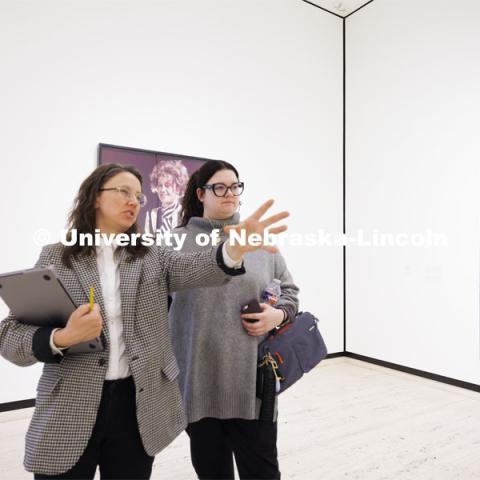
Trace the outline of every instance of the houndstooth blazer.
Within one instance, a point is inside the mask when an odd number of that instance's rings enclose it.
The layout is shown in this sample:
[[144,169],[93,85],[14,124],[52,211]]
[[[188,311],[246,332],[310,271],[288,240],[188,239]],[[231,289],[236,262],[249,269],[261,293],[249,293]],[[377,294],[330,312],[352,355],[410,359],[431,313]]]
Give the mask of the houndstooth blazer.
[[[121,304],[125,343],[130,368],[135,382],[138,426],[146,453],[153,456],[169,444],[187,426],[176,379],[179,371],[172,349],[168,323],[168,292],[198,286],[219,285],[228,281],[230,275],[243,273],[243,269],[229,269],[224,264],[220,246],[204,253],[182,254],[151,246],[143,258],[127,261],[128,253],[121,248],[119,259]],[[107,321],[102,325],[107,351],[84,354],[53,355],[49,347],[50,328],[29,326],[18,322],[11,313],[0,325],[0,352],[3,357],[20,366],[29,366],[38,361],[46,362],[38,384],[35,410],[26,436],[25,467],[30,472],[51,475],[63,473],[72,468],[80,458],[92,433],[99,405],[108,364],[109,335]],[[77,304],[88,303],[89,289],[92,285],[104,320],[106,315],[95,255],[72,260],[72,269],[61,263],[62,244],[44,246],[36,266],[41,267],[53,265],[57,274]]]

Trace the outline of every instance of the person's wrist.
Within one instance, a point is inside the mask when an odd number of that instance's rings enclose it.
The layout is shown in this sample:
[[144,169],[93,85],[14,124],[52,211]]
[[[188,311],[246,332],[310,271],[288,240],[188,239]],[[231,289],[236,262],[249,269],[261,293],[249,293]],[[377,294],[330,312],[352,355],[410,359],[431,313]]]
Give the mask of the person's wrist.
[[281,314],[279,324],[278,322],[277,328],[279,328],[285,324],[287,322],[288,318],[287,312],[282,308],[278,308],[278,310]]
[[54,333],[53,340],[54,345],[58,348],[68,348],[73,345],[73,343],[71,337],[66,329],[67,328],[63,328],[58,330]]
[[276,316],[274,320],[275,322],[275,328],[277,328],[283,323],[284,317],[284,313],[282,309],[275,309],[276,311]]
[[243,257],[244,253],[241,247],[237,245],[231,245],[228,241],[225,245],[225,246],[227,253],[233,261],[238,262],[243,259]]

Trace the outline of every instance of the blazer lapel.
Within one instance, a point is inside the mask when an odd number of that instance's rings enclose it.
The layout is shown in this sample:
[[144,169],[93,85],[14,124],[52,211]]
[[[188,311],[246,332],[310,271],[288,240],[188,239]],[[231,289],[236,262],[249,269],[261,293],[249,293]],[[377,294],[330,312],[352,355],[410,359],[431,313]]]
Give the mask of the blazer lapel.
[[90,256],[83,256],[78,259],[72,258],[72,267],[81,285],[86,297],[85,303],[89,302],[90,287],[94,287],[94,299],[95,303],[99,304],[101,313],[103,320],[103,331],[108,349],[109,343],[109,338],[108,325],[103,296],[97,265],[96,255]]

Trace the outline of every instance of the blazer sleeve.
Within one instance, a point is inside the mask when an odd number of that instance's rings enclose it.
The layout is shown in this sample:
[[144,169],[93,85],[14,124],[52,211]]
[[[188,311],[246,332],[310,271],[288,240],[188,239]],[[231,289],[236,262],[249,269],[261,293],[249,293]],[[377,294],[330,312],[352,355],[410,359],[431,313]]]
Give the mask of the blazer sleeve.
[[291,274],[288,269],[284,257],[279,253],[274,254],[275,268],[275,278],[278,278],[281,282],[281,295],[275,307],[284,309],[287,313],[289,320],[293,321],[298,312],[299,302],[298,298],[299,288],[294,282]]
[[[60,361],[62,355],[54,355],[50,348],[49,341],[52,328],[48,327],[40,327],[27,325],[22,323],[17,320],[14,314],[11,311],[8,316],[0,323],[0,355],[9,361],[19,366],[29,366],[39,361],[51,363]],[[49,245],[42,248],[40,256],[34,267],[45,267],[50,264]]]
[[168,286],[169,292],[198,287],[219,286],[228,282],[232,276],[240,275],[246,273],[243,264],[241,268],[230,268],[225,265],[222,251],[223,247],[223,243],[218,246],[205,251],[189,253],[182,253],[163,248],[158,249],[159,259],[158,257],[159,267],[163,270]]

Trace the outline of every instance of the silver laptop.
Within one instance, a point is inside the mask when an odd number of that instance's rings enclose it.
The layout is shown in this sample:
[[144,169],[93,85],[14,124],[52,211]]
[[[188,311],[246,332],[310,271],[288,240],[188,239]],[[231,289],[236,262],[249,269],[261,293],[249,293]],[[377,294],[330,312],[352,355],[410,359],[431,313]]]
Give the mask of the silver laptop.
[[[57,276],[53,267],[36,268],[0,274],[0,296],[10,309],[18,320],[28,325],[43,326],[64,327],[68,319],[77,306],[60,280]],[[93,340],[75,345],[69,348],[67,353],[75,353],[98,352],[105,349],[103,340],[100,336]]]

